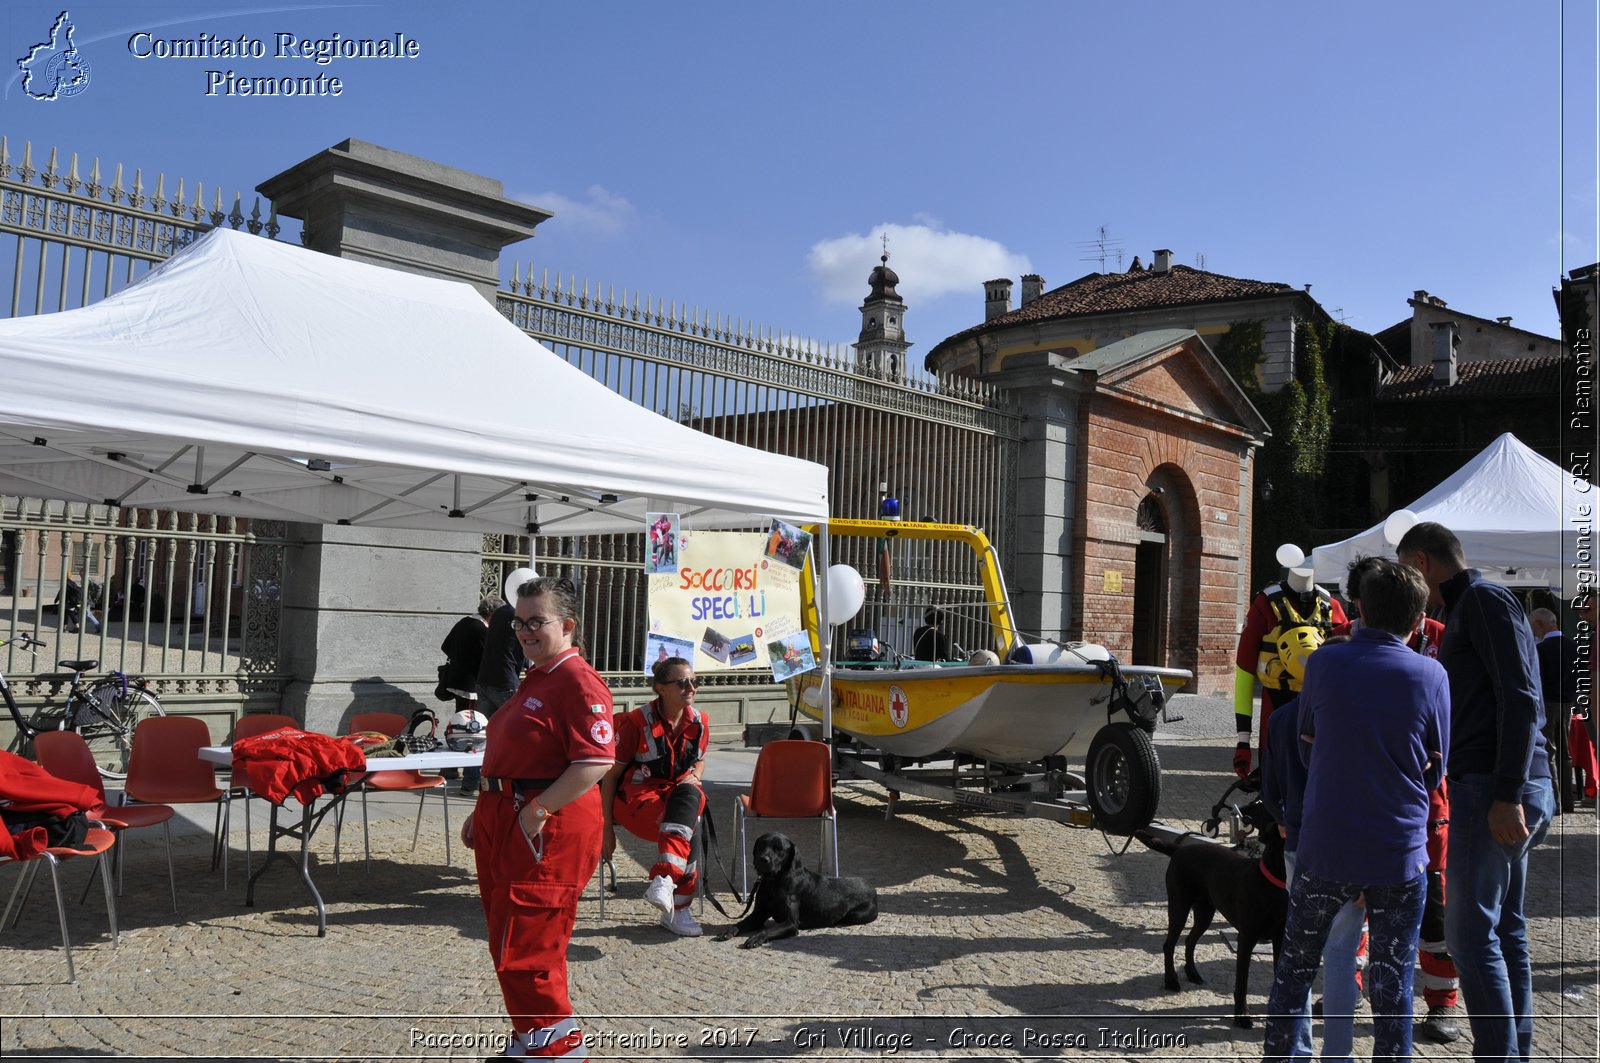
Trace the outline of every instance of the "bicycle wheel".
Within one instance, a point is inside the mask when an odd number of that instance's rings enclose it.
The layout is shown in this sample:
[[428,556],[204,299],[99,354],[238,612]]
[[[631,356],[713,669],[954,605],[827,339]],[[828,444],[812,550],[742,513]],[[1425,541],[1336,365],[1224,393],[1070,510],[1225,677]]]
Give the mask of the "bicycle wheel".
[[84,739],[93,754],[100,773],[107,778],[119,780],[125,778],[134,730],[142,714],[165,715],[157,697],[147,691],[130,685],[126,687],[118,679],[106,678],[91,685],[79,700],[72,715],[73,727]]

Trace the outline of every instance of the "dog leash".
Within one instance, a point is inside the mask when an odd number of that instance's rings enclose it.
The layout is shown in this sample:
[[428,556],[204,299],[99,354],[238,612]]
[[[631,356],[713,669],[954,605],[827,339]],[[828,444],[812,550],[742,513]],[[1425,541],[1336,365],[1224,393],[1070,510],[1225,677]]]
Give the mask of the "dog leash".
[[[704,859],[714,864],[723,874],[730,892],[737,902],[744,902],[746,906],[739,919],[743,919],[753,907],[755,893],[753,890],[748,898],[742,896],[737,888],[733,885],[730,873],[721,860],[713,818],[708,805],[702,816],[702,824],[704,829],[703,850]],[[699,886],[702,896],[709,900],[716,911],[726,918],[731,918],[716,897],[711,887],[709,874],[701,874]]]

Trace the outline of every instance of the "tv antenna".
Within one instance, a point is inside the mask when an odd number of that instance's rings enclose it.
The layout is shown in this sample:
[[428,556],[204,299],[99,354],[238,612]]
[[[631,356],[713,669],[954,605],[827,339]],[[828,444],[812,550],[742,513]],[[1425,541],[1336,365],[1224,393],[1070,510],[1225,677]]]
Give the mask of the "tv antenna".
[[1094,239],[1079,242],[1077,246],[1089,253],[1080,255],[1080,261],[1098,261],[1100,272],[1105,273],[1107,259],[1114,254],[1116,258],[1118,271],[1122,270],[1122,261],[1123,247],[1110,236],[1108,225],[1100,225]]

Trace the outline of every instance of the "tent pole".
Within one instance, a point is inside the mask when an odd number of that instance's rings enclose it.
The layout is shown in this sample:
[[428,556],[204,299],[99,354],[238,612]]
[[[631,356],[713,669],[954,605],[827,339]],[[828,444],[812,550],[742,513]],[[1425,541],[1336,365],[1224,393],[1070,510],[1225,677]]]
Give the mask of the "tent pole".
[[817,585],[815,597],[818,604],[818,617],[820,654],[823,740],[831,744],[832,739],[831,656],[831,629],[827,621],[828,614],[827,575],[830,564],[830,539],[828,523],[823,523],[816,538],[818,563],[814,575]]

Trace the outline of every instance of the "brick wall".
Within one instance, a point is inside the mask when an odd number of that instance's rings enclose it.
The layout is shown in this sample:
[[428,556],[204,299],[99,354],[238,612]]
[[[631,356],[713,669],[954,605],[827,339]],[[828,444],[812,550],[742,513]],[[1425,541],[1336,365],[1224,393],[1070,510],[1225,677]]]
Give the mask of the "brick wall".
[[[1164,488],[1158,499],[1167,521],[1166,601],[1170,604],[1160,660],[1143,662],[1188,668],[1196,673],[1195,691],[1208,694],[1231,691],[1239,612],[1240,567],[1250,555],[1248,537],[1241,548],[1238,511],[1240,454],[1248,447],[1242,436],[1103,392],[1093,396],[1086,421],[1083,469],[1084,503],[1075,531],[1081,606],[1073,624],[1080,637],[1103,643],[1122,659],[1129,660],[1132,646],[1137,507],[1155,485]],[[1181,362],[1174,373],[1146,372],[1133,379],[1158,393],[1180,386]],[[1106,571],[1121,572],[1121,589],[1107,591]]]

